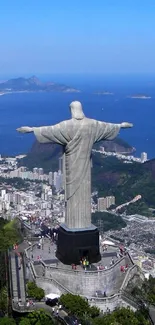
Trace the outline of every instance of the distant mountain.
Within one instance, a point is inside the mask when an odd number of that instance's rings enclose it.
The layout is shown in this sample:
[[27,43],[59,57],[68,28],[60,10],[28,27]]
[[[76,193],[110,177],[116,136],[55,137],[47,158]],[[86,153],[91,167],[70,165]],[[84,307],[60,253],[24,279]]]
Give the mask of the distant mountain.
[[29,78],[18,77],[20,78],[10,79],[8,80],[0,83],[0,94],[3,94],[15,92],[51,92],[55,91],[64,92],[79,92],[79,90],[65,85],[52,82],[42,82],[35,76],[33,76]]

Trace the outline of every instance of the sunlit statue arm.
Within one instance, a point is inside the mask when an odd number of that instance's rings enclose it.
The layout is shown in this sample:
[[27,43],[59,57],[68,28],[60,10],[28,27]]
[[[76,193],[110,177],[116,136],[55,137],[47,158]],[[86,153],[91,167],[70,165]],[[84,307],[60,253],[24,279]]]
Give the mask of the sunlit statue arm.
[[[33,130],[38,128],[37,127],[33,128],[35,127],[22,126],[24,127],[17,128],[17,131],[21,133],[31,133],[35,131]],[[131,123],[126,122],[122,122],[120,125],[120,128],[129,128],[133,127],[133,124]]]
[[30,133],[34,132],[34,128],[32,127],[25,126],[21,127],[16,129],[16,130],[21,133]]
[[40,143],[55,143],[63,145],[66,145],[67,141],[66,136],[65,136],[68,125],[68,121],[64,121],[57,124],[49,126],[36,127],[32,127],[24,126],[17,129],[18,132],[23,133],[31,133],[33,132],[37,139]]

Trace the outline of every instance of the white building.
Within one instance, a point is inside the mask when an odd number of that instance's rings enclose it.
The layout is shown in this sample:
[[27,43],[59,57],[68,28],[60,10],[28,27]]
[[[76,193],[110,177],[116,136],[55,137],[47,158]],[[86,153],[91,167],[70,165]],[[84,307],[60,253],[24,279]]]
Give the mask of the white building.
[[43,175],[44,173],[44,172],[43,168],[39,168],[38,171],[39,175]]
[[146,152],[142,152],[141,155],[141,162],[143,163],[147,161],[147,153]]
[[49,185],[53,185],[53,172],[49,172]]
[[60,170],[63,175],[63,157],[60,157],[59,160],[59,172]]
[[37,174],[38,172],[38,168],[36,167],[34,168],[33,169],[33,173]]
[[2,190],[1,191],[1,198],[4,199],[6,194],[6,190],[4,189]]
[[56,186],[56,191],[59,191],[62,187],[63,176],[60,170],[59,170],[57,174],[55,188]]
[[59,173],[55,172],[53,174],[53,185],[56,186],[57,174]]
[[103,211],[107,209],[112,205],[115,204],[115,197],[113,196],[106,196],[108,197],[104,197],[98,198],[98,211]]

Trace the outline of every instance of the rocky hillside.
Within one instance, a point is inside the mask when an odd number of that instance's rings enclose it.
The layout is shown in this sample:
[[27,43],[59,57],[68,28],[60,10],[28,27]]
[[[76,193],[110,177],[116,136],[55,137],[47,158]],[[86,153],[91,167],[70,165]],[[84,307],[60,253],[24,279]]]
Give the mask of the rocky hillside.
[[104,158],[104,156],[100,154],[96,153],[93,157],[92,182],[93,189],[98,190],[100,196],[114,195],[116,197],[116,201],[117,205],[124,203],[133,199],[137,195],[142,195],[142,200],[146,205],[147,207],[151,207],[155,208],[155,160],[151,160],[144,164],[136,163],[128,164],[124,164],[123,161],[117,159],[113,157]]
[[54,91],[67,92],[79,92],[79,90],[69,87],[65,85],[52,82],[42,82],[35,76],[31,76],[33,77],[27,78],[20,77],[18,78],[10,79],[4,82],[1,82],[0,85],[0,92],[5,93],[13,92],[17,92],[24,91],[29,92],[33,91],[38,92],[50,92]]

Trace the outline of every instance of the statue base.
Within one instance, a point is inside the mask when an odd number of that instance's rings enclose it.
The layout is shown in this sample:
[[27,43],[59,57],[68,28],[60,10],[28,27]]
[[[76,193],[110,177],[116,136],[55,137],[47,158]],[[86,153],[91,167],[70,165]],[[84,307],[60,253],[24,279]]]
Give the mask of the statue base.
[[101,258],[99,247],[99,232],[97,228],[93,225],[87,228],[70,229],[65,224],[61,225],[58,231],[57,251],[56,254],[57,258],[64,264],[70,265],[72,264],[79,265],[82,258],[87,257],[89,261],[90,264],[95,263],[97,263]]

